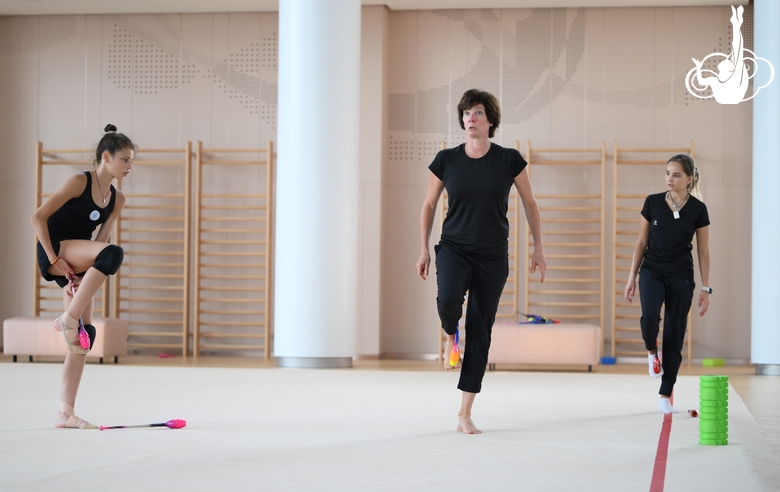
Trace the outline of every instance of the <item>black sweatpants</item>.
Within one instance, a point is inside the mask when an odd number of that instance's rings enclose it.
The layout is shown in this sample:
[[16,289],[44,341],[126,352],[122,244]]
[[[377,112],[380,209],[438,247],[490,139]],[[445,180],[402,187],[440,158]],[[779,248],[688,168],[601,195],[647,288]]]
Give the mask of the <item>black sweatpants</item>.
[[664,324],[661,360],[664,373],[659,393],[664,396],[671,396],[682,359],[682,350],[686,330],[688,313],[691,307],[695,283],[691,280],[672,277],[652,269],[642,268],[639,275],[639,285],[642,315],[640,321],[642,336],[647,350],[652,351],[656,349],[660,323],[660,308],[664,304]]
[[442,327],[447,334],[454,335],[457,329],[466,292],[469,294],[465,322],[466,343],[458,388],[464,392],[479,393],[487,365],[492,329],[501,295],[508,276],[508,258],[490,259],[478,259],[446,243],[440,243],[434,247],[438,289],[437,306]]

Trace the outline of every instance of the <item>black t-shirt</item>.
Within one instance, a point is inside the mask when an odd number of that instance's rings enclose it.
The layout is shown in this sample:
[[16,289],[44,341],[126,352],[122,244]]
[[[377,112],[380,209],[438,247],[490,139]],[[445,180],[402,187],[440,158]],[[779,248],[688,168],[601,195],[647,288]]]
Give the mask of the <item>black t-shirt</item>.
[[657,194],[649,195],[646,199],[641,214],[650,224],[648,245],[644,253],[642,268],[647,267],[676,278],[683,278],[693,280],[694,275],[692,253],[692,240],[696,229],[710,225],[706,204],[691,196],[679,212],[679,219],[674,219],[674,214],[667,204],[666,199],[666,192]]
[[526,166],[526,162],[517,150],[505,148],[491,142],[490,148],[485,156],[475,160],[467,156],[464,143],[457,147],[440,151],[436,156],[429,168],[444,184],[448,194],[448,211],[442,229],[441,241],[451,244],[480,258],[502,258],[508,256],[508,243],[509,225],[507,217],[508,197],[515,178]]

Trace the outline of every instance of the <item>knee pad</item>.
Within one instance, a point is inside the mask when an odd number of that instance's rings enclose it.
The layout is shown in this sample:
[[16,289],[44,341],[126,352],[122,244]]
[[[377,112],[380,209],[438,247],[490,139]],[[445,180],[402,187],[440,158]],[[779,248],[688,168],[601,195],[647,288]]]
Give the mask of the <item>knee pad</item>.
[[122,248],[113,244],[109,244],[97,256],[93,267],[105,275],[112,275],[116,273],[123,262],[124,252]]
[[89,337],[90,341],[90,350],[94,347],[94,343],[96,338],[96,329],[93,325],[89,324],[84,324],[84,329],[87,333]]

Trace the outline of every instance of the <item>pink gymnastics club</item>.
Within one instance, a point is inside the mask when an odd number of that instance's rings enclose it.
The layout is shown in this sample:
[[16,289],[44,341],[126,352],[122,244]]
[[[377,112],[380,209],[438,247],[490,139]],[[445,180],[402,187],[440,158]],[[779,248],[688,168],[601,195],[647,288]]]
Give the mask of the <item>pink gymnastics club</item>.
[[178,429],[182,428],[186,426],[186,421],[181,419],[173,419],[163,423],[142,424],[138,425],[116,426],[100,426],[98,430],[115,429],[135,428],[152,427],[167,427],[171,429]]
[[83,349],[90,349],[90,341],[89,336],[85,330],[83,323],[81,318],[79,318],[79,322],[78,333],[79,337],[80,345]]

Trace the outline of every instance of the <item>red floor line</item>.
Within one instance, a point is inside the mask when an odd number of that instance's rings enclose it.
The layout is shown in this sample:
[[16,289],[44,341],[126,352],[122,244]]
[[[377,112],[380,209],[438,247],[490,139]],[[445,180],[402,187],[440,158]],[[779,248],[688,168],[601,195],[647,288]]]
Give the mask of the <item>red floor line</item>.
[[668,448],[672,424],[672,414],[665,414],[663,420],[662,428],[660,433],[655,460],[650,489],[650,492],[663,492],[664,488],[666,470],[668,453]]

